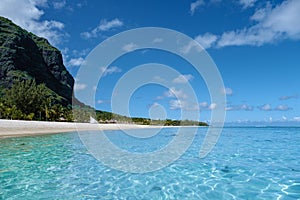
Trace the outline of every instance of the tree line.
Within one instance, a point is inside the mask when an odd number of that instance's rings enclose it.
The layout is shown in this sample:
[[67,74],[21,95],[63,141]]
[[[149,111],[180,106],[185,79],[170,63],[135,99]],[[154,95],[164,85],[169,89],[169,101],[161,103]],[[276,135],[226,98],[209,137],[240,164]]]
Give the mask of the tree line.
[[131,123],[145,125],[179,126],[207,126],[207,123],[189,120],[173,120],[169,119],[163,120],[155,120],[147,118],[134,117],[132,118],[116,114],[109,112],[96,110],[88,106],[82,105],[62,105],[62,97],[61,97],[45,86],[45,84],[38,84],[33,80],[19,80],[14,83],[11,88],[8,88],[0,91],[0,118],[4,119],[27,120],[55,121],[84,122],[90,122],[91,117],[102,123]]

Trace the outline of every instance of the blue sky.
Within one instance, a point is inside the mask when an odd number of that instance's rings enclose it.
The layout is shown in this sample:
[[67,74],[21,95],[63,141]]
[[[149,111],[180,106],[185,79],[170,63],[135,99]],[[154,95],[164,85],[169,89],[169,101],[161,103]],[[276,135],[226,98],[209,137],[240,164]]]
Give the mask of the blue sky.
[[[226,108],[227,112],[226,122],[237,124],[247,124],[251,123],[266,124],[300,124],[300,106],[299,102],[300,94],[300,1],[296,0],[275,1],[239,0],[220,0],[164,1],[157,0],[147,1],[136,0],[132,1],[111,0],[107,1],[90,1],[62,0],[58,1],[36,0],[2,0],[0,4],[0,15],[7,17],[22,27],[40,36],[46,37],[51,43],[60,49],[64,57],[64,64],[74,77],[80,66],[88,54],[102,41],[120,32],[141,27],[160,27],[172,29],[183,33],[193,38],[205,48],[217,66],[222,76],[226,88],[227,102]],[[111,111],[110,103],[113,96],[112,91],[117,81],[129,70],[138,65],[154,62],[165,64],[179,71],[183,75],[176,77],[170,77],[158,73],[156,78],[164,79],[174,84],[169,89],[158,85],[146,85],[138,89],[131,97],[129,105],[131,116],[149,117],[149,111],[155,117],[159,117],[162,112],[168,118],[180,118],[180,110],[184,109],[190,112],[200,112],[200,120],[209,122],[211,110],[217,106],[211,100],[203,79],[183,60],[167,52],[148,50],[129,53],[115,60],[105,72],[99,83],[95,99],[96,103],[96,108]],[[197,95],[198,101],[196,105],[188,101],[189,97],[185,92],[183,84],[190,83]],[[75,90],[82,90],[86,89],[84,84],[76,84]],[[124,48],[130,49],[134,43],[129,43]],[[174,94],[180,97],[175,99]]]

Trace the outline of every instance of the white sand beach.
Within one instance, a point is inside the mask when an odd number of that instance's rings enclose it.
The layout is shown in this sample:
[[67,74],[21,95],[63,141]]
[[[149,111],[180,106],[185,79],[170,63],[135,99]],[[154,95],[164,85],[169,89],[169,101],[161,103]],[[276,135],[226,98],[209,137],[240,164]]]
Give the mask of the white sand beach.
[[70,132],[74,131],[95,130],[111,130],[128,129],[149,128],[154,126],[141,125],[127,124],[96,124],[82,123],[60,122],[56,122],[34,121],[10,120],[4,120],[0,119],[0,138],[14,137],[18,137],[32,135],[36,135],[56,133]]

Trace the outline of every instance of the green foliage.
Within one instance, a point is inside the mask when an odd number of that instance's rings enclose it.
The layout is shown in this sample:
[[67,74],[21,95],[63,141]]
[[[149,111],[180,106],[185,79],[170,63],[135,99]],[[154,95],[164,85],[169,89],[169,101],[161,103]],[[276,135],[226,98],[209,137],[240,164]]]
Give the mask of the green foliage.
[[98,121],[108,121],[113,119],[113,114],[111,112],[101,111],[96,111],[96,117]]
[[144,125],[150,125],[151,121],[150,119],[146,118],[139,118],[136,117],[132,118],[132,120],[135,124]]
[[[72,100],[72,93],[74,80],[63,64],[62,56],[59,50],[51,45],[46,39],[37,36],[21,28],[8,19],[0,16],[0,61],[1,65],[0,70],[0,86],[1,87],[10,88],[14,82],[14,81],[19,80],[35,79],[39,83],[43,83],[61,97],[63,97],[64,105],[71,104]],[[2,92],[0,88],[0,94]]]
[[92,108],[88,106],[74,106],[73,108],[70,106],[64,106],[59,102],[61,98],[43,84],[38,84],[33,80],[16,81],[10,89],[5,89],[0,100],[0,118],[13,119],[38,120],[57,121],[66,121],[89,122],[91,117],[102,123],[132,123],[142,125],[153,125],[176,126],[208,126],[206,123],[202,122],[187,120],[179,121],[181,120],[173,120],[169,119],[165,120],[152,120],[148,118],[141,118],[137,117],[131,118],[103,111],[96,111]]
[[15,106],[25,114],[27,115],[31,113],[36,113],[41,112],[44,108],[48,106],[49,100],[50,102],[54,99],[53,94],[54,93],[43,84],[37,85],[35,81],[33,80],[26,80],[28,81],[23,81],[15,82],[12,87],[11,89],[7,89],[5,92],[5,101],[10,107]]
[[22,81],[16,81],[10,89],[5,89],[3,93],[2,97],[0,101],[0,118],[13,119],[38,120],[60,121],[61,120],[68,121],[72,121],[71,113],[71,109],[67,107],[63,107],[59,102],[61,98],[43,84],[37,85],[34,80],[24,80]]
[[74,121],[79,122],[90,122],[90,117],[96,118],[95,110],[90,107],[86,106],[74,106],[72,110],[73,118]]

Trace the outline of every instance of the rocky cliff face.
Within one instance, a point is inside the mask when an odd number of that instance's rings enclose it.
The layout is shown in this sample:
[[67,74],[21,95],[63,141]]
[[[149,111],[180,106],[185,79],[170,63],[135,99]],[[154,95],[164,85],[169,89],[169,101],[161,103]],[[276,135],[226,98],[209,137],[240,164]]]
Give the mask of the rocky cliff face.
[[10,87],[15,80],[30,79],[35,79],[37,83],[45,83],[46,86],[63,98],[64,103],[70,104],[72,101],[72,95],[74,80],[63,64],[62,56],[59,50],[49,44],[47,40],[30,33],[16,25],[6,18],[0,17],[0,89]]

